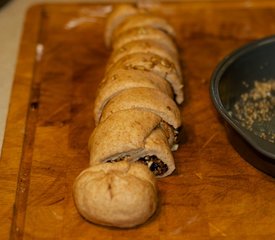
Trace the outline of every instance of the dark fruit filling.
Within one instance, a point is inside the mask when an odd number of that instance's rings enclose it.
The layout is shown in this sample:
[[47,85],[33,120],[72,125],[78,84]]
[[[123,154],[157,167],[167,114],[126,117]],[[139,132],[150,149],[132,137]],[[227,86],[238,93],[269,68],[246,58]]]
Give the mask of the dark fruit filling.
[[143,164],[147,165],[150,170],[151,171],[152,171],[155,176],[160,176],[164,174],[164,173],[168,171],[168,166],[163,161],[159,159],[154,155],[152,156],[146,156],[142,158],[141,157],[138,161],[142,162]]
[[[168,171],[168,167],[167,164],[166,164],[156,156],[154,155],[150,156],[146,156],[138,159],[138,161],[148,166],[151,172],[152,171],[155,176],[160,176],[167,172]],[[105,162],[110,163],[122,161],[131,158],[129,155],[127,155],[113,160],[109,160]]]

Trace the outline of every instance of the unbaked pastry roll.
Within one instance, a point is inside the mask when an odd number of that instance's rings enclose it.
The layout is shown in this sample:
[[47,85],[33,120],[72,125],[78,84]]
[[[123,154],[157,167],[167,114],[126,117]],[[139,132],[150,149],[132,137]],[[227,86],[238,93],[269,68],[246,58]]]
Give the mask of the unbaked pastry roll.
[[158,201],[157,187],[155,178],[151,172],[142,164],[123,161],[116,163],[108,163],[92,166],[83,171],[76,179],[73,188],[74,200],[78,210],[83,217],[88,220],[95,223],[107,226],[113,226],[123,228],[129,228],[143,223],[149,219],[156,210]]
[[136,53],[127,55],[122,58],[110,67],[107,73],[109,75],[112,71],[120,68],[125,69],[135,69],[139,70],[150,71],[166,79],[171,85],[175,94],[175,99],[178,104],[182,103],[184,99],[183,92],[183,82],[181,76],[177,72],[175,65],[168,60],[159,56],[155,54],[149,53]]
[[114,96],[126,89],[140,87],[144,87],[152,89],[157,89],[171,98],[173,98],[173,92],[170,85],[166,80],[159,76],[155,74],[148,71],[137,70],[131,69],[127,70],[125,69],[119,68],[113,70],[108,74],[105,77],[100,84],[95,101],[94,108],[94,118],[96,125],[97,125],[103,109],[106,103]]
[[175,36],[175,32],[173,28],[169,25],[165,19],[158,16],[155,16],[150,13],[138,13],[129,16],[125,18],[121,24],[117,26],[115,30],[113,31],[112,38],[115,39],[122,33],[130,29],[132,29],[138,27],[150,27],[161,30],[169,35],[174,37]]
[[[76,179],[73,189],[75,203],[81,215],[88,220],[98,224],[124,228],[133,227],[143,223],[151,217],[157,208],[157,188],[154,176],[159,177],[164,177],[171,174],[175,169],[174,159],[170,148],[174,144],[176,131],[181,123],[180,113],[173,99],[175,94],[177,103],[181,103],[183,98],[181,73],[178,66],[178,52],[172,37],[174,30],[162,19],[145,14],[141,10],[130,5],[119,5],[110,15],[107,21],[105,38],[107,45],[112,43],[112,47],[115,51],[108,70],[100,86],[95,104],[95,119],[97,124],[89,139],[90,167],[82,172]],[[154,46],[147,46],[147,50],[143,51],[142,46],[135,45],[134,41],[142,40],[155,43]],[[125,54],[118,54],[116,49],[123,47],[127,49]],[[127,50],[129,46],[133,48]],[[144,19],[139,16],[145,16]]]
[[[175,168],[174,161],[166,133],[165,134],[166,129],[162,127],[163,123],[161,117],[151,112],[138,109],[131,109],[117,112],[111,115],[104,121],[100,122],[94,130],[89,139],[90,159],[90,165],[93,165],[106,162],[127,161],[141,161],[148,165],[151,171],[153,171],[157,177],[163,177],[169,175]],[[152,163],[153,165],[151,170]]]
[[181,75],[181,70],[179,62],[179,58],[178,54],[174,52],[169,50],[165,45],[158,41],[152,40],[136,40],[138,41],[133,41],[126,44],[119,48],[114,50],[111,55],[108,62],[106,71],[108,71],[108,66],[110,67],[111,66],[120,59],[125,56],[128,55],[135,53],[150,53],[155,54],[161,57],[166,59],[172,63],[173,63],[180,77]]

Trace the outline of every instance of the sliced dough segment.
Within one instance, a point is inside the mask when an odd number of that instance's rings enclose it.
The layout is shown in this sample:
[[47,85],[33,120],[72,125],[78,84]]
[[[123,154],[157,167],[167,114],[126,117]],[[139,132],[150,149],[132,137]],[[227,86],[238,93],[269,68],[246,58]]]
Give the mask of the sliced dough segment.
[[94,108],[94,119],[97,126],[99,119],[101,115],[102,110],[107,102],[113,97],[122,91],[126,89],[140,87],[144,87],[152,89],[157,89],[171,98],[173,97],[173,92],[169,83],[165,80],[159,76],[153,73],[146,71],[130,69],[131,70],[127,70],[120,68],[118,68],[113,70],[110,74],[106,75],[104,79],[101,83],[98,90]]
[[129,16],[136,14],[138,11],[139,10],[132,5],[128,4],[119,4],[121,5],[117,5],[110,14],[107,19],[105,30],[105,44],[109,47],[110,47],[112,40],[112,36],[115,29]]
[[115,30],[113,33],[113,39],[117,38],[120,34],[130,29],[138,27],[150,27],[161,30],[169,35],[174,37],[175,36],[175,32],[173,28],[169,25],[165,19],[158,16],[155,16],[148,13],[138,13],[138,14],[127,16],[124,20]]
[[114,160],[118,158],[126,155],[135,153],[140,151],[144,148],[145,140],[151,133],[153,129],[159,125],[161,118],[153,113],[136,109],[121,111],[111,115],[111,116],[104,121],[100,122],[94,130],[89,140],[90,158],[90,163],[91,165],[103,162],[107,162],[109,160]]
[[[161,127],[161,118],[153,113],[136,109],[131,109],[117,112],[113,114],[108,118],[100,123],[94,130],[89,140],[90,158],[90,165],[93,165],[105,162],[114,162],[123,160],[126,161],[136,161],[141,160],[146,157],[147,159],[155,156],[157,161],[154,163],[160,166],[167,166],[162,173],[158,172],[158,177],[164,176],[167,172],[171,172],[169,166],[174,166],[174,162],[168,141]],[[153,133],[159,129],[160,130],[157,134]]]
[[172,63],[166,59],[154,54],[150,53],[135,53],[126,56],[122,58],[118,61],[109,69],[108,73],[110,73],[114,70],[119,68],[130,69],[135,69],[139,70],[150,71],[166,79],[171,85],[176,96],[176,101],[178,104],[182,103],[184,98],[183,93],[183,85],[182,78],[178,75],[175,67],[173,63]]
[[138,163],[131,163],[123,161],[121,162],[110,164],[106,163],[93,166],[88,168],[81,173],[74,182],[73,193],[76,206],[83,217],[92,222],[103,225],[124,228],[129,228],[141,224],[153,215],[157,207],[157,189],[156,182],[152,173],[144,166]]
[[127,43],[138,40],[154,40],[159,42],[165,46],[171,51],[176,54],[178,53],[177,47],[171,37],[170,37],[165,33],[160,30],[154,28],[148,27],[136,27],[138,28],[133,28],[126,31],[122,33],[118,36],[117,37],[112,44],[114,50],[124,46]]
[[105,71],[108,71],[108,67],[110,67],[116,62],[125,56],[128,55],[135,53],[150,53],[155,54],[168,60],[175,65],[178,75],[181,76],[181,69],[180,67],[178,54],[174,52],[169,50],[165,45],[158,41],[154,40],[136,40],[138,41],[134,41],[127,43],[120,48],[117,49],[113,51],[110,57],[107,66],[107,70]]
[[143,111],[149,111],[154,113],[162,118],[166,122],[172,126],[176,129],[181,126],[181,120],[180,113],[179,109],[174,101],[169,97],[165,94],[155,89],[146,88],[131,88],[123,91],[112,98],[105,106],[102,113],[101,120],[102,122],[112,114],[116,112],[128,109],[139,109]]

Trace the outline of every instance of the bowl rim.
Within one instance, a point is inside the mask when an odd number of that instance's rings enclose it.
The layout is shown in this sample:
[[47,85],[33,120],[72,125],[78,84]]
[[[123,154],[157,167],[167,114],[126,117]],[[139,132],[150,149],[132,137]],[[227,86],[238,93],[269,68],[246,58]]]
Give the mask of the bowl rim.
[[[232,119],[228,112],[222,103],[218,89],[221,78],[227,69],[238,59],[242,56],[252,51],[261,46],[273,43],[275,43],[275,34],[270,36],[266,37],[253,41],[242,46],[233,51],[223,58],[217,65],[212,74],[210,81],[210,96],[213,103],[217,110],[220,114],[231,126],[235,130],[255,149],[259,152],[267,157],[275,160],[275,154],[274,154],[261,148],[250,138],[248,136]],[[274,146],[275,148],[275,143]]]

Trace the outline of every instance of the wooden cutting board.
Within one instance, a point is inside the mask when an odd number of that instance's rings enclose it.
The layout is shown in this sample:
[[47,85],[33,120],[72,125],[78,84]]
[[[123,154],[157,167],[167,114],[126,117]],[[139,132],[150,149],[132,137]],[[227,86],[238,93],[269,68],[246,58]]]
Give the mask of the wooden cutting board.
[[160,192],[160,206],[154,217],[147,223],[137,228],[126,230],[106,228],[86,222],[78,213],[74,206],[72,195],[72,185],[77,175],[88,166],[87,140],[94,127],[92,117],[93,103],[97,87],[104,74],[104,67],[110,52],[104,47],[103,37],[105,18],[112,5],[105,4],[47,4],[34,6],[27,13],[12,93],[0,167],[0,239],[92,239],[96,240],[117,239],[201,239],[275,239],[275,180],[256,170],[242,159],[228,142],[224,129],[211,102],[209,94],[209,83],[211,74],[218,62],[234,49],[248,42],[275,33],[275,1],[187,1],[187,2],[155,4],[150,6],[151,10],[165,16],[176,29],[185,79],[185,93],[186,99],[182,109],[186,140],[175,154],[177,170],[173,175],[158,181]]

